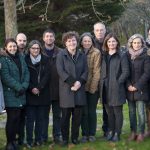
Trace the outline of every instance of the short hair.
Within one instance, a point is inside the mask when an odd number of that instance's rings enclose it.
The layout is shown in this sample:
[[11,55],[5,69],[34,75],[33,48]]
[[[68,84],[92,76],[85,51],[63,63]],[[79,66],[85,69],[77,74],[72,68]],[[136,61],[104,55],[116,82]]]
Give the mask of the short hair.
[[79,36],[78,32],[74,31],[69,31],[65,33],[63,33],[62,38],[62,42],[65,47],[65,45],[66,41],[71,38],[73,37],[77,38],[76,39],[78,43],[79,37]]
[[96,22],[93,26],[94,29],[95,25],[99,24],[104,26],[106,30],[106,27],[104,23],[102,22]]
[[15,37],[16,40],[18,36],[18,35],[22,34],[23,35],[27,38],[27,36],[23,33],[22,32],[18,33]]
[[[5,40],[4,46],[4,50],[6,50],[7,45],[11,42],[16,44],[17,46],[17,43],[14,38],[9,38]],[[18,50],[18,47],[17,48]]]
[[105,37],[103,45],[103,50],[107,52],[109,51],[107,43],[108,40],[113,37],[117,42],[118,43],[116,49],[117,50],[119,50],[120,46],[120,43],[117,37],[114,33],[110,33]]
[[46,29],[43,33],[43,37],[44,37],[46,33],[52,33],[54,36],[55,38],[55,34],[53,30],[51,29]]

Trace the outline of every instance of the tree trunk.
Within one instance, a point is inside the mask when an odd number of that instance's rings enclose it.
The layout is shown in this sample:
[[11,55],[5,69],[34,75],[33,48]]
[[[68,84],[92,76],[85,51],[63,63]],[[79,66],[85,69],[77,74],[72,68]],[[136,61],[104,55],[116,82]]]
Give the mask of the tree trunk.
[[16,0],[4,0],[4,5],[5,21],[5,34],[6,38],[15,38],[15,37],[17,33],[17,20],[16,5]]

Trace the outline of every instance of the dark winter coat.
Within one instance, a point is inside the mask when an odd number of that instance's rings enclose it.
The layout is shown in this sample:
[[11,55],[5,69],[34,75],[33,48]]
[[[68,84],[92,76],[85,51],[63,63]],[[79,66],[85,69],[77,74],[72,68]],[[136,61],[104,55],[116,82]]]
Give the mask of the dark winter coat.
[[[79,51],[76,52],[76,57],[74,62],[68,52],[69,51],[65,49],[61,51],[60,51],[57,57],[56,66],[57,64],[57,70],[60,78],[59,79],[59,89],[60,103],[60,107],[65,108],[69,108],[77,106],[75,105],[81,105],[79,106],[86,105],[85,86],[85,82],[87,79],[88,71],[87,66],[86,55]],[[75,92],[71,91],[71,86],[68,84],[67,79],[71,77],[76,81],[84,81],[80,83],[82,85],[79,90]]]
[[[118,106],[124,104],[126,101],[126,95],[125,86],[125,82],[129,75],[129,67],[127,58],[126,54],[121,54],[119,51],[117,52],[111,56],[109,62],[107,62],[107,55],[109,54],[105,53],[103,56],[101,68],[100,88],[100,95],[103,100],[107,97],[107,101],[103,103],[107,103],[110,106]],[[106,88],[106,94],[108,95],[104,95],[104,83],[107,85]],[[109,63],[109,67],[107,67],[107,63]]]
[[19,95],[19,91],[23,89],[25,90],[28,88],[29,82],[29,72],[23,56],[19,54],[18,55],[18,56],[20,60],[21,73],[18,68],[18,67],[14,61],[10,56],[6,54],[5,56],[1,56],[0,60],[1,64],[1,78],[3,85],[4,94],[5,106],[8,107],[21,107],[26,104],[26,96],[24,91],[24,94]]
[[52,56],[50,56],[46,55],[49,57],[49,68],[51,73],[49,82],[50,92],[50,96],[52,101],[55,100],[59,100],[59,78],[56,66],[56,59],[57,55],[61,49],[56,46],[54,46],[54,52]]
[[129,61],[130,70],[130,74],[129,78],[127,82],[127,88],[130,85],[132,85],[137,88],[137,91],[133,92],[131,92],[127,91],[127,99],[132,101],[135,100],[148,101],[148,81],[150,78],[150,58],[147,54],[147,52],[145,48],[143,52],[143,53],[138,56],[138,57],[133,60],[132,61],[129,52],[127,52],[127,56]]
[[[30,74],[30,78],[29,87],[27,91],[27,105],[49,105],[51,101],[50,99],[49,90],[49,81],[50,75],[48,63],[48,57],[41,55],[41,61],[38,63],[34,65],[32,64],[31,59],[29,53],[25,58]],[[40,90],[40,94],[38,95],[34,95],[32,92],[33,87],[34,88],[38,88]]]

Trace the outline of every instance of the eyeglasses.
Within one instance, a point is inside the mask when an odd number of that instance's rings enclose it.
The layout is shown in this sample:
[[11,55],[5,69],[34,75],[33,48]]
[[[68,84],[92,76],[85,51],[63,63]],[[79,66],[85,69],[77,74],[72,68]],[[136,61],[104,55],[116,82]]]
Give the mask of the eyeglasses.
[[35,50],[37,50],[35,49],[40,50],[40,48],[32,47],[31,48],[31,49]]

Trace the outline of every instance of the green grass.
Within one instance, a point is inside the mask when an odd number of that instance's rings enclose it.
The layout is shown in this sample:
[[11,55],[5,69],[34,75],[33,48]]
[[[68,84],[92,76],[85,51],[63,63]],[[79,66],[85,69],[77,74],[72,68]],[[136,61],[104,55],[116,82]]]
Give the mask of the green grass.
[[[129,125],[128,112],[128,108],[127,104],[125,105],[124,106],[124,123],[122,131],[121,140],[120,142],[116,143],[107,142],[106,140],[102,138],[102,135],[103,133],[101,129],[102,123],[102,114],[100,110],[101,110],[101,106],[99,104],[98,107],[98,117],[97,115],[98,120],[97,135],[96,134],[97,139],[96,142],[83,144],[80,144],[76,146],[71,144],[67,147],[63,148],[58,145],[53,144],[52,142],[52,138],[50,136],[49,141],[50,142],[40,147],[35,147],[31,149],[34,150],[150,150],[150,137],[149,139],[145,139],[144,142],[140,143],[134,142],[128,142],[127,139],[130,133]],[[0,150],[4,150],[4,149],[6,142],[6,138],[4,129],[0,129]],[[51,127],[50,125],[49,131],[49,135],[51,135]],[[28,149],[25,147],[20,148],[23,150],[24,150]],[[0,118],[2,117],[1,115]]]

